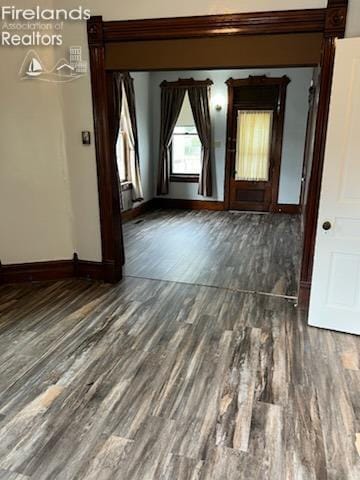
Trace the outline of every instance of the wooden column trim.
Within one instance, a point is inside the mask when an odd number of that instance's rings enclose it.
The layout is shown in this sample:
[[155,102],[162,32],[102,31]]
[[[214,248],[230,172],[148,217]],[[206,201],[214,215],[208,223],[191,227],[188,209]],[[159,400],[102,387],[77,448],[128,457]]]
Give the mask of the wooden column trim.
[[345,32],[347,8],[347,0],[329,0],[326,12],[323,43],[321,60],[320,89],[313,158],[311,173],[309,184],[309,195],[305,210],[304,239],[300,280],[299,305],[305,308],[308,304],[310,296],[317,223],[322,179],[327,129],[332,82],[335,54],[335,46],[336,38],[342,38]]
[[122,273],[122,236],[119,191],[117,183],[117,175],[114,156],[111,146],[111,139],[109,126],[108,102],[105,67],[105,49],[102,16],[90,17],[87,25],[89,49],[91,78],[93,105],[95,142],[97,167],[102,249],[102,259],[104,275],[104,281],[115,282],[121,279]]
[[104,23],[104,34],[106,43],[128,41],[174,39],[208,37],[223,35],[246,35],[280,33],[290,33],[323,32],[325,17],[325,9],[305,9],[301,10],[276,11],[200,16],[178,17],[162,18],[141,20],[109,21]]

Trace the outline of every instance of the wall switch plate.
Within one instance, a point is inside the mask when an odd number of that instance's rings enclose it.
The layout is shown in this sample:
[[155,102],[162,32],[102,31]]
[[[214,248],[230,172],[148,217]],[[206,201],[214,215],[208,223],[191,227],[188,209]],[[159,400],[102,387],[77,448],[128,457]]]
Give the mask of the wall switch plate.
[[85,145],[90,145],[91,143],[91,135],[90,131],[82,131],[82,144]]

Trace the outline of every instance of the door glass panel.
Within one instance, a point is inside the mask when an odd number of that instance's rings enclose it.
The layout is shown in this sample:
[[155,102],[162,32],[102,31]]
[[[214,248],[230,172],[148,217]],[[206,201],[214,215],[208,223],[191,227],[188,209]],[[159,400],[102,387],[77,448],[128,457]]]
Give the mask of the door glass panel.
[[235,164],[235,180],[260,181],[269,181],[270,150],[273,111],[259,111],[239,110],[237,117],[236,161]]

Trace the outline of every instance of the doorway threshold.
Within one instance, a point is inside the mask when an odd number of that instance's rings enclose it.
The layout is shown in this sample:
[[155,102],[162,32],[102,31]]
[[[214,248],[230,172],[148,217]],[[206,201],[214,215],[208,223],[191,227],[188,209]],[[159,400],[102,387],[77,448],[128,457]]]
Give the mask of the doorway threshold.
[[266,215],[270,215],[270,212],[251,211],[237,210],[229,210],[228,209],[229,213],[236,214],[249,214]]
[[253,290],[240,289],[236,288],[224,287],[200,283],[194,283],[183,281],[171,280],[141,276],[135,275],[128,275],[123,275],[123,278],[134,278],[147,280],[154,281],[159,281],[169,283],[188,285],[193,285],[193,286],[210,288],[219,290],[223,290],[236,293],[240,293],[254,295],[266,296],[284,299],[295,303],[296,306],[299,297],[290,295],[271,293],[273,292],[265,292]]

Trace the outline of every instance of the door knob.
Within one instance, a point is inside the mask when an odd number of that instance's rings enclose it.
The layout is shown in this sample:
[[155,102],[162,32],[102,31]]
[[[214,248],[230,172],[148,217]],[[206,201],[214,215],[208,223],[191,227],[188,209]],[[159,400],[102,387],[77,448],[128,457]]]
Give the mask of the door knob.
[[325,221],[322,226],[323,230],[327,231],[331,229],[332,226],[330,222],[329,221]]

